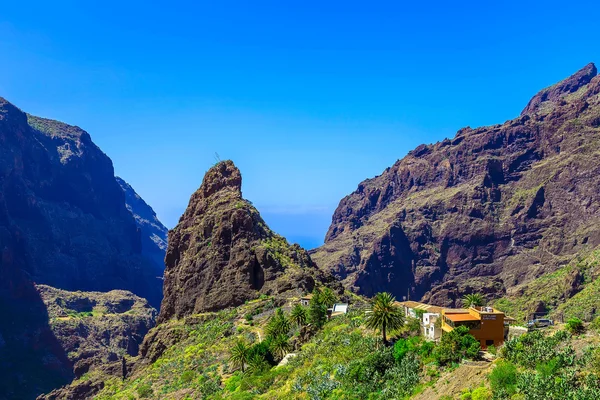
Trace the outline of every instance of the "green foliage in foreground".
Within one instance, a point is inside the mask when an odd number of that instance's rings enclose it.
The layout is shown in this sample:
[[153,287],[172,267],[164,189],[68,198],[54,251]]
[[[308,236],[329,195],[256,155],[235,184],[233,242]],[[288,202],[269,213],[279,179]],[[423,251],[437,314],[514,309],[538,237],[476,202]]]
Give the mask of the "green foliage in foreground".
[[[419,337],[397,338],[395,346],[385,346],[379,333],[367,327],[368,314],[356,311],[325,321],[321,329],[315,330],[315,326],[301,329],[313,330],[314,334],[306,343],[298,345],[301,335],[297,322],[291,323],[292,311],[268,309],[266,300],[259,300],[236,309],[192,316],[184,320],[166,323],[154,329],[162,331],[164,337],[182,337],[153,363],[136,372],[126,380],[103,377],[106,387],[97,395],[96,400],[126,400],[139,398],[158,399],[203,399],[212,400],[235,399],[290,399],[313,400],[337,399],[362,400],[391,400],[408,398],[423,386],[427,375],[435,380],[447,359],[458,362],[473,349],[471,336],[460,330],[438,346]],[[283,367],[276,364],[289,352],[295,353]],[[251,326],[243,317],[249,313],[255,314]],[[252,313],[252,307],[267,308],[263,314]],[[447,355],[451,347],[458,349],[451,357]]]
[[536,400],[557,399],[576,400],[595,399],[600,396],[600,377],[596,368],[598,349],[590,347],[585,349],[582,355],[577,356],[571,345],[572,338],[570,333],[566,331],[560,331],[552,335],[545,335],[539,331],[534,331],[506,342],[501,353],[505,360],[499,361],[489,377],[490,384],[495,399],[531,399]]

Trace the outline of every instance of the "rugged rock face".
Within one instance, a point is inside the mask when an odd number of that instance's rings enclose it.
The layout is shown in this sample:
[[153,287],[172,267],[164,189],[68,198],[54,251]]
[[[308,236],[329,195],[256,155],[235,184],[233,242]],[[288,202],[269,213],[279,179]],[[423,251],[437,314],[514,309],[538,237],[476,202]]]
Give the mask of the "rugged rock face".
[[564,265],[580,250],[600,244],[600,204],[598,197],[600,186],[600,82],[595,65],[590,64],[572,76],[534,96],[519,118],[497,125],[474,129],[462,128],[453,139],[418,147],[379,176],[362,182],[356,191],[342,200],[334,214],[325,245],[310,254],[320,267],[331,271],[349,287],[362,294],[370,295],[385,290],[400,296],[408,295],[443,305],[452,305],[454,300],[466,293],[480,291],[491,297],[498,296],[535,277]]
[[142,238],[142,253],[155,262],[157,276],[162,276],[164,269],[164,262],[167,246],[168,229],[161,223],[153,209],[139,196],[131,186],[120,177],[115,177],[121,187],[125,195],[126,208],[131,212],[135,219],[136,223],[141,230]]
[[0,97],[0,200],[8,221],[3,227],[11,226],[20,241],[25,271],[35,282],[67,290],[104,291],[115,289],[130,290],[158,306],[161,299],[161,280],[157,278],[149,260],[143,256],[141,235],[133,217],[125,205],[125,197],[115,178],[111,160],[92,142],[89,134],[78,128],[54,121],[27,115]]
[[166,268],[163,300],[159,317],[159,323],[174,317],[180,318],[190,314],[221,309],[242,304],[247,300],[255,299],[261,294],[284,296],[311,291],[316,281],[330,282],[333,277],[320,271],[303,248],[297,245],[289,245],[285,239],[270,230],[251,203],[242,198],[241,188],[242,178],[240,172],[231,161],[225,161],[217,164],[207,172],[199,189],[192,195],[188,206],[177,225],[169,234],[168,250],[165,260]]
[[0,399],[29,399],[70,382],[74,376],[72,361],[52,329],[47,309],[34,284],[46,284],[68,290],[96,290],[129,289],[159,306],[161,298],[161,280],[157,279],[151,263],[142,253],[141,235],[133,217],[125,206],[125,196],[115,179],[111,161],[92,141],[84,130],[58,122],[27,115],[0,97],[0,319]]
[[118,361],[125,355],[136,356],[145,335],[154,326],[157,312],[143,299],[127,291],[116,290],[104,293],[100,292],[70,292],[56,289],[40,284],[38,290],[43,301],[47,308],[51,330],[62,346],[73,366],[73,371],[76,378],[87,372],[95,366]]

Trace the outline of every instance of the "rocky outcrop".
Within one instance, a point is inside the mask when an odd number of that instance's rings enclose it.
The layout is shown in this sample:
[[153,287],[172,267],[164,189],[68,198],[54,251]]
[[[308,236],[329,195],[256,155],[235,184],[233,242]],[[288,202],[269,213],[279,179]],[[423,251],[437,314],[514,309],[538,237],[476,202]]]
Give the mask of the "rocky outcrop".
[[564,265],[580,250],[600,244],[600,204],[597,194],[600,188],[600,81],[594,65],[590,64],[576,74],[536,95],[518,118],[502,124],[475,129],[463,128],[453,138],[431,145],[421,145],[376,177],[362,182],[354,193],[342,199],[332,218],[325,245],[311,252],[311,257],[325,270],[332,271],[348,287],[360,293],[371,295],[380,291],[390,291],[399,297],[408,295],[443,305],[452,305],[455,298],[476,290],[494,298],[535,277]]
[[56,289],[40,284],[37,288],[48,311],[49,323],[52,331],[66,353],[73,366],[73,375],[77,378],[96,366],[118,361],[124,356],[137,356],[141,344],[146,333],[155,325],[156,311],[145,300],[126,291],[116,290],[104,293],[100,292],[70,292]]
[[88,133],[77,127],[67,125],[60,122],[27,115],[5,100],[0,98],[0,198],[8,223],[20,240],[25,271],[35,282],[67,290],[104,291],[115,289],[129,290],[158,306],[161,299],[161,280],[156,277],[151,263],[142,253],[142,236],[133,217],[126,207],[124,194],[115,178],[111,160],[93,143]]
[[141,246],[143,254],[154,262],[157,276],[162,276],[164,269],[164,261],[167,245],[168,230],[157,217],[154,211],[135,191],[131,186],[120,177],[115,178],[125,194],[125,201],[127,209],[131,212],[135,219],[136,223],[141,230],[142,240]]
[[151,262],[142,254],[141,233],[125,204],[125,197],[115,178],[111,161],[92,141],[88,133],[76,127],[26,114],[0,97],[0,319],[0,399],[29,399],[70,382],[73,377],[73,363],[52,329],[47,309],[34,284],[45,284],[66,290],[107,291],[114,289],[128,289],[156,304],[160,305],[162,281],[157,277]]
[[241,187],[242,179],[239,169],[230,161],[224,161],[217,164],[207,172],[201,186],[191,197],[188,207],[175,228],[170,232],[166,259],[164,295],[158,322],[206,311],[213,311],[242,304],[263,294],[282,297],[309,292],[317,282],[333,283],[331,275],[324,273],[318,269],[304,249],[297,245],[291,245],[283,238],[270,230],[250,202],[242,198]]

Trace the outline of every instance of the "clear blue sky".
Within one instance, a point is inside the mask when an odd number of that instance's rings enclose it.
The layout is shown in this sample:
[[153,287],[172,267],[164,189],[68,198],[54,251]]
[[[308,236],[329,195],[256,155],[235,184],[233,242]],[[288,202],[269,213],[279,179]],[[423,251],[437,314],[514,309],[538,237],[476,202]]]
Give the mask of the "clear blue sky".
[[174,226],[206,171],[214,162],[214,153],[233,159],[244,173],[244,195],[254,203],[274,230],[310,248],[321,243],[337,203],[364,179],[378,174],[417,145],[452,137],[460,127],[500,123],[516,116],[535,92],[576,71],[592,60],[600,64],[599,25],[600,6],[595,2],[536,2],[482,1],[468,2],[240,1],[77,1],[8,1],[0,5],[0,94],[28,112],[82,126],[112,159],[117,173],[130,183],[155,210],[169,228]]

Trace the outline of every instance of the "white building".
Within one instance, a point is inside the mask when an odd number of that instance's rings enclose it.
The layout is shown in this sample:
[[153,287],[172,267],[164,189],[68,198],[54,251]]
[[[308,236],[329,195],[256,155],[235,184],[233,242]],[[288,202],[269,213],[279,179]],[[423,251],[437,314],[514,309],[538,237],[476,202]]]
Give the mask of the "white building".
[[423,336],[429,340],[438,340],[441,336],[441,327],[436,327],[435,325],[436,321],[440,318],[442,307],[435,306],[423,303],[412,301],[397,302],[399,306],[403,307],[404,311],[405,317],[410,318],[418,318],[421,316],[420,320]]

